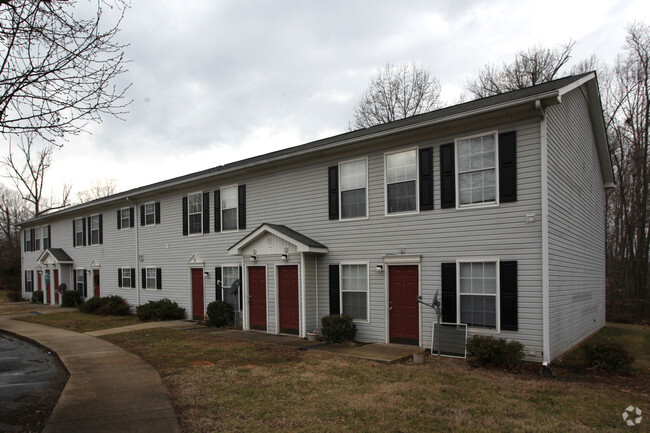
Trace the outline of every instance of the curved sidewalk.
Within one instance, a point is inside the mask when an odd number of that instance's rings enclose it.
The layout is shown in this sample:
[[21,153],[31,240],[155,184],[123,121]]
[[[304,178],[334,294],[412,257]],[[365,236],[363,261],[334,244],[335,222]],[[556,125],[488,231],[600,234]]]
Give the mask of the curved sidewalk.
[[140,358],[112,344],[91,336],[63,329],[13,320],[5,316],[0,318],[0,329],[31,339],[55,352],[69,371],[70,377],[43,432],[50,433],[92,432],[96,433],[129,432],[172,432],[181,432],[174,410],[158,373]]

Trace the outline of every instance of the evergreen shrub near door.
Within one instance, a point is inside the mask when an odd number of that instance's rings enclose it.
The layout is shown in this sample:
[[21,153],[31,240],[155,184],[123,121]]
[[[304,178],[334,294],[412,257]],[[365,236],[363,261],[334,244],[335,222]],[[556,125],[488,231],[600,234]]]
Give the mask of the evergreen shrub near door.
[[31,301],[33,303],[38,303],[42,304],[44,299],[43,296],[44,291],[37,291],[32,294]]
[[221,327],[226,326],[233,324],[234,320],[234,311],[233,307],[229,304],[223,301],[218,300],[212,302],[208,304],[206,313],[208,320],[208,324],[211,326]]
[[61,305],[62,307],[73,308],[78,305],[83,303],[83,299],[78,291],[72,290],[67,290],[63,292]]
[[177,320],[185,319],[185,309],[178,306],[178,304],[166,298],[156,301],[150,301],[145,304],[136,307],[136,313],[138,318],[142,321],[154,321]]
[[512,370],[517,369],[521,361],[525,355],[523,345],[516,341],[508,341],[502,338],[497,338],[490,336],[475,335],[467,341],[467,350],[470,355],[475,357],[480,366],[491,364],[497,367]]
[[130,315],[130,308],[127,302],[122,297],[115,295],[105,297],[92,297],[87,302],[83,303],[78,306],[79,311],[83,313],[102,315]]
[[339,315],[333,314],[335,315],[324,316],[321,320],[322,326],[321,331],[325,339],[334,343],[341,343],[354,341],[356,334],[356,326],[351,317],[343,314]]

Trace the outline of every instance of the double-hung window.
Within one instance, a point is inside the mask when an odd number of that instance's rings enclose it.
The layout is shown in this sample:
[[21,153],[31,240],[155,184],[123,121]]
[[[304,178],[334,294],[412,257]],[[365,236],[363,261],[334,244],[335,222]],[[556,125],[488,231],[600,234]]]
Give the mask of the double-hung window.
[[120,214],[120,225],[121,229],[129,229],[130,227],[131,215],[130,216],[131,208],[126,207],[128,208],[122,208]]
[[119,287],[127,288],[131,288],[135,287],[135,282],[133,279],[134,275],[133,268],[123,268],[119,269],[120,272]]
[[76,269],[76,278],[75,285],[76,291],[82,295],[83,296],[85,296],[85,270],[83,269]]
[[498,317],[498,305],[499,293],[497,269],[498,262],[458,262],[459,273],[459,300],[460,322],[465,323],[471,327],[497,329]]
[[50,248],[50,226],[48,225],[42,227],[42,234],[43,250]]
[[356,320],[368,321],[368,266],[365,264],[341,264],[341,279],[342,313],[347,315]]
[[24,233],[24,249],[27,253],[33,251],[32,246],[32,230],[25,230]]
[[497,158],[496,133],[458,139],[456,143],[458,192],[458,202],[460,206],[490,203],[496,203],[497,191],[497,173],[496,164]]
[[90,218],[90,245],[96,245],[100,244],[100,229],[101,231],[100,222],[100,215],[95,215]]
[[84,229],[85,225],[84,222],[84,218],[77,218],[74,225],[75,229],[75,245],[78,246],[82,246],[85,244],[84,235]]
[[239,266],[222,266],[222,280],[223,300],[234,308],[235,311],[239,311],[238,290],[241,290],[241,288],[233,290],[232,288],[233,284],[239,277]]
[[340,192],[341,218],[358,218],[367,216],[367,161],[364,159],[340,164]]
[[157,281],[156,268],[154,267],[147,267],[146,270],[146,287],[149,288],[156,288],[157,286]]
[[202,193],[196,193],[188,195],[188,205],[189,227],[189,234],[198,234],[202,233],[203,221],[202,219],[203,215],[203,197]]
[[156,210],[155,202],[151,202],[144,205],[144,209],[145,213],[144,219],[145,225],[151,225],[155,224],[156,221],[155,216],[155,208]]
[[40,228],[36,228],[35,230],[34,228],[34,234],[35,238],[34,241],[34,251],[39,251],[40,249],[40,242],[41,230]]
[[28,292],[33,292],[33,271],[25,271],[25,291]]
[[386,172],[386,205],[388,214],[411,212],[417,211],[417,151],[415,149],[398,153],[387,154],[385,162]]
[[230,186],[232,187],[221,188],[220,192],[221,202],[221,215],[222,231],[234,230],[238,229],[238,186]]

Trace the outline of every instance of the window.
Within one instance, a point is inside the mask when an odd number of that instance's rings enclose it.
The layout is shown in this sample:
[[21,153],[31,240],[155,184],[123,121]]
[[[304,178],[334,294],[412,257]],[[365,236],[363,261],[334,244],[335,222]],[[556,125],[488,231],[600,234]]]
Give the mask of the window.
[[101,215],[95,215],[90,218],[90,245],[97,245],[101,243]]
[[223,300],[232,306],[236,312],[240,310],[238,301],[239,297],[238,289],[239,291],[242,288],[235,288],[235,290],[232,290],[233,283],[239,279],[239,266],[222,266],[222,280]]
[[222,188],[220,193],[221,197],[222,228],[222,231],[233,230],[238,230],[238,191],[237,186],[231,186],[233,187]]
[[149,288],[156,288],[157,286],[156,269],[155,267],[150,267],[146,268],[146,287]]
[[118,268],[118,287],[127,288],[135,288],[135,268]]
[[51,245],[50,242],[50,225],[42,227],[43,250],[49,249]]
[[353,264],[351,265],[341,265],[341,285],[342,307],[342,313],[347,315],[357,320],[367,320],[368,316],[367,312],[368,308],[368,267],[364,264]]
[[33,229],[35,238],[34,241],[34,251],[36,251],[40,250],[40,243],[41,229],[39,228],[35,228],[37,229]]
[[497,195],[496,170],[497,153],[496,146],[496,133],[456,140],[458,188],[458,202],[460,206],[485,203],[495,203]]
[[85,283],[85,270],[83,269],[76,269],[76,278],[75,287],[77,291],[78,292],[84,296],[86,296]]
[[74,228],[75,234],[75,246],[81,246],[85,245],[84,229],[85,225],[85,220],[82,218],[78,218],[73,221]]
[[130,220],[131,222],[131,208],[126,207],[128,208],[123,208],[121,209],[120,218],[120,223],[121,229],[127,229],[131,227]]
[[351,162],[340,164],[340,190],[341,218],[346,218],[365,217],[367,214],[367,160],[359,160]]
[[202,228],[203,224],[202,220],[203,210],[203,200],[202,193],[196,193],[188,195],[189,215],[189,234],[198,234],[202,233]]
[[409,151],[391,154],[386,155],[386,196],[387,214],[396,213],[417,211],[417,154],[415,149]]
[[145,220],[145,225],[154,225],[156,222],[156,206],[154,202],[150,203],[145,204],[144,209],[145,213],[144,222]]
[[33,292],[33,271],[25,271],[25,292]]
[[24,248],[25,252],[29,252],[33,251],[32,246],[32,239],[33,229],[29,229],[31,230],[25,230],[24,233]]
[[498,313],[497,308],[498,303],[497,262],[459,262],[459,300],[460,322],[472,327],[496,329]]

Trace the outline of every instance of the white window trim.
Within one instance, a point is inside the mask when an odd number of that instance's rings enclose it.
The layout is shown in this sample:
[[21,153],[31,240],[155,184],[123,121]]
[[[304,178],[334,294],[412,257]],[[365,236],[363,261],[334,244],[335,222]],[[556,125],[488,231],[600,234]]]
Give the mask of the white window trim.
[[[84,218],[83,217],[74,219],[75,225],[75,239],[76,247],[83,247],[84,245],[83,241],[84,233]],[[81,233],[81,242],[78,241],[77,236],[78,233]]]
[[478,333],[495,334],[501,334],[500,325],[500,259],[495,257],[480,257],[478,258],[461,258],[456,261],[456,312],[457,322],[461,323],[461,315],[460,272],[460,265],[463,263],[495,263],[496,269],[496,300],[495,304],[496,314],[496,325],[495,329],[479,327],[472,327],[468,325],[468,330]]
[[[498,131],[494,130],[467,136],[459,137],[454,140],[454,163],[455,201],[457,210],[480,208],[499,207],[499,152]],[[458,141],[479,137],[486,136],[489,135],[494,135],[495,139],[495,202],[460,204],[459,190],[460,188],[459,182],[458,155]]]
[[[132,227],[130,227],[130,222],[131,214],[130,216],[131,211],[130,207],[120,208],[120,221],[121,229],[119,230],[128,230]],[[124,223],[124,212],[126,209],[129,213],[129,218],[126,225]],[[135,214],[134,217],[135,219]]]
[[[384,195],[384,202],[385,216],[390,217],[419,214],[420,213],[419,192],[420,187],[419,182],[420,173],[419,172],[419,147],[411,147],[413,148],[402,149],[398,151],[388,152],[384,154]],[[387,161],[387,156],[402,153],[413,151],[415,152],[416,177],[415,178],[415,190],[416,208],[414,211],[396,212],[388,213],[388,202]]]
[[[78,285],[80,277],[81,277],[81,282],[83,285],[86,270],[83,268],[75,268],[76,274],[76,279],[74,282],[74,290],[78,292]],[[83,288],[82,291],[81,295],[83,296]],[[84,284],[84,288],[87,289],[85,286]]]
[[[343,261],[339,263],[339,296],[340,314],[343,314],[343,272],[342,267],[348,265],[366,265],[366,281],[367,285],[366,290],[366,311],[367,319],[353,319],[353,322],[358,323],[362,323],[367,324],[371,323],[370,306],[370,267],[369,262],[355,261]],[[357,291],[349,291],[352,292],[359,292]]]
[[[133,285],[131,281],[131,269],[134,269],[130,267],[120,267],[120,268],[122,275],[122,287],[119,288],[122,289],[135,289],[131,286]],[[128,270],[128,278],[130,282],[128,286],[124,283],[124,269]],[[137,280],[137,276],[136,274],[136,278]]]
[[[90,225],[89,230],[87,242],[87,246],[95,246],[100,245],[101,232],[102,228],[99,221],[99,215],[101,214],[92,214],[94,215],[90,215],[88,224]],[[97,217],[97,225],[98,223],[97,232],[98,234],[97,243],[93,243],[92,241],[92,237],[93,229],[92,230],[93,218]]]
[[[203,204],[203,191],[198,191],[187,194],[188,206],[188,218],[187,216],[188,224],[187,231],[189,236],[199,236],[203,235],[203,211],[204,213]],[[191,227],[190,216],[194,214],[190,212],[190,202],[189,197],[193,195],[197,195],[197,193],[200,197],[201,203],[201,212],[199,213],[201,217],[201,228],[200,232],[195,233],[191,233],[190,228]]]
[[[235,268],[237,269],[237,273],[239,273],[240,264],[223,264],[221,267],[221,294],[222,300],[226,301],[225,300],[225,290],[230,288],[232,286],[225,286],[224,283],[225,269],[228,268]],[[243,291],[243,287],[241,284],[241,280],[239,289],[241,293],[242,289]],[[238,312],[242,310],[237,309],[234,311]],[[237,278],[238,280],[239,278],[239,274]],[[242,299],[243,301],[243,297],[242,295]],[[242,307],[243,309],[243,304]]]
[[[143,207],[144,211],[144,226],[152,226],[156,225],[156,202],[155,201],[151,202],[144,203]],[[153,223],[147,223],[147,205],[153,205]],[[189,197],[188,199],[188,224],[189,222]],[[189,226],[188,228],[188,235],[189,233]]]
[[[220,222],[220,226],[221,232],[229,232],[234,233],[239,231],[239,186],[237,183],[232,185],[228,185],[224,186],[219,189],[220,193],[219,196],[220,204],[219,202]],[[236,193],[236,208],[235,206],[237,221],[237,229],[224,229],[223,224],[224,221],[223,214],[224,209],[222,205],[222,190],[231,188],[234,188]],[[232,207],[227,209],[233,209]]]
[[24,273],[25,277],[25,293],[34,293],[34,283],[33,270],[25,270],[28,272]]
[[[50,226],[48,225],[46,225],[41,227],[41,242],[43,249],[44,252],[45,250],[45,239],[48,239],[48,245],[50,242],[50,232],[49,234]],[[48,233],[48,235],[49,236],[45,237],[44,234],[47,229]]]
[[33,250],[36,251],[40,251],[41,249],[41,239],[42,235],[41,231],[41,227],[37,227],[35,228],[34,229],[34,241]]
[[[147,266],[143,268],[147,271],[145,271],[146,279],[146,286],[145,290],[150,290],[154,291],[158,290],[157,287],[158,283],[157,272],[157,267],[155,266]],[[148,273],[150,269],[153,269],[154,275],[154,282],[153,287],[150,287]]]
[[[360,158],[349,160],[339,162],[338,167],[338,197],[339,219],[340,221],[344,221],[365,220],[369,218],[369,195],[368,188],[369,181],[368,170],[369,172],[368,158],[366,157],[364,158]],[[341,188],[341,166],[347,164],[363,160],[366,162],[365,179],[366,177],[365,196],[365,216],[355,217],[342,217],[342,200],[341,198],[343,190]]]

